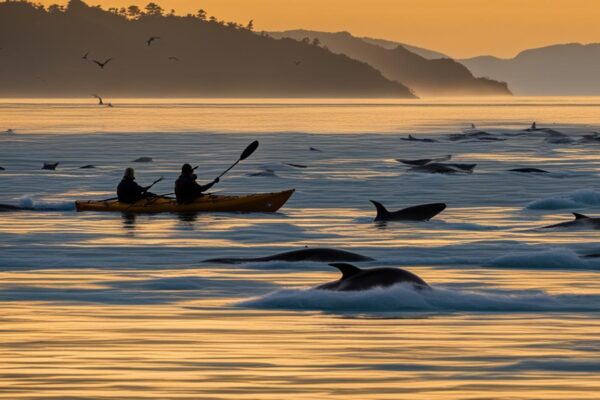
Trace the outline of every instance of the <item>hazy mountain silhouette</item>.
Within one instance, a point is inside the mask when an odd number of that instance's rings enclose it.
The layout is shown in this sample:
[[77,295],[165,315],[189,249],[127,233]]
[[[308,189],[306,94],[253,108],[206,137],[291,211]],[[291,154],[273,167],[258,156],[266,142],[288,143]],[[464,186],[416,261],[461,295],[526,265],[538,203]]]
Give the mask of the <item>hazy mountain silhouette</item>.
[[524,95],[600,95],[600,80],[598,75],[600,68],[600,44],[592,44],[584,45],[576,43],[562,44],[527,50],[520,53],[512,59],[502,59],[491,56],[484,56],[461,60],[466,65],[475,73],[499,79],[508,81],[515,94]]
[[470,95],[474,96],[491,95],[512,95],[505,83],[483,78],[475,78],[467,68],[454,60],[445,58],[441,59],[430,60],[412,52],[400,45],[393,49],[388,49],[353,36],[347,32],[332,33],[301,30],[293,30],[282,32],[273,32],[269,34],[274,37],[288,37],[300,40],[306,37],[311,41],[315,39],[335,53],[344,54],[358,60],[366,62],[378,69],[388,78],[401,82],[413,89],[420,96],[451,96]]
[[392,50],[400,46],[401,46],[414,53],[427,59],[452,58],[445,54],[435,51],[399,42],[382,39],[373,38],[367,37],[360,37],[363,41],[383,47],[387,49]]
[[[336,55],[321,47],[292,40],[275,40],[232,23],[226,24],[194,17],[163,16],[154,8],[130,21],[116,9],[112,12],[89,6],[78,0],[72,0],[65,10],[53,6],[47,10],[27,2],[0,2],[0,96],[90,96],[95,93],[104,96],[127,96],[280,97],[413,97],[409,89],[403,85],[385,78],[373,67],[345,56]],[[111,59],[101,70],[99,64]],[[152,36],[161,37],[147,43]]]

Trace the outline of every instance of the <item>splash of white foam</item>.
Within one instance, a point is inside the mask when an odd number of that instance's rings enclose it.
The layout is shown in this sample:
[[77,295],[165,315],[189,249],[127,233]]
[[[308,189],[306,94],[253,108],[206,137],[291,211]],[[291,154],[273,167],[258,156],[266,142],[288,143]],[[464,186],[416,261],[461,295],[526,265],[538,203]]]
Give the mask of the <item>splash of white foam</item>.
[[579,208],[593,206],[600,206],[600,192],[590,189],[581,189],[576,191],[558,196],[537,200],[530,203],[526,206],[527,209],[538,210],[554,210]]
[[432,290],[416,290],[408,285],[396,285],[389,288],[377,288],[365,291],[349,292],[342,292],[311,289],[288,289],[275,291],[261,297],[251,299],[235,304],[240,307],[268,309],[315,310],[335,312],[483,312],[596,311],[600,311],[600,296],[586,295],[552,295],[539,291],[511,291],[489,290],[467,291],[436,287]]
[[24,196],[19,199],[19,206],[23,208],[45,211],[70,211],[75,210],[75,204],[73,201],[53,202],[43,201],[39,200],[35,200],[29,196]]

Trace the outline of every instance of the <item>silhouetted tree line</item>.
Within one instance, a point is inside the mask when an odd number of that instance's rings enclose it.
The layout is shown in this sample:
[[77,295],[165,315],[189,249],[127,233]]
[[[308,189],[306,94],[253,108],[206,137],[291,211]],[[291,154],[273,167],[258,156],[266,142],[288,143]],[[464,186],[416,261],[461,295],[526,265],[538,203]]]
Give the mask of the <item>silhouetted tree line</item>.
[[[175,16],[176,12],[173,8],[166,15],[164,10],[158,3],[150,2],[142,9],[136,5],[131,5],[127,7],[111,7],[106,10],[111,13],[129,19],[137,19],[148,16],[152,17],[161,16]],[[245,25],[232,21],[228,21],[220,20],[213,16],[208,17],[207,12],[203,9],[199,9],[196,14],[188,13],[184,17],[197,19],[201,21],[218,24],[222,26],[226,26],[233,29],[254,31],[254,22],[252,19]],[[27,0],[5,0],[9,2],[26,3],[39,10],[45,10],[52,14],[63,13],[68,9],[65,6],[57,4],[52,4],[47,7],[40,3],[34,3]],[[101,5],[96,5],[95,8],[102,9]],[[264,31],[260,35],[267,36]]]

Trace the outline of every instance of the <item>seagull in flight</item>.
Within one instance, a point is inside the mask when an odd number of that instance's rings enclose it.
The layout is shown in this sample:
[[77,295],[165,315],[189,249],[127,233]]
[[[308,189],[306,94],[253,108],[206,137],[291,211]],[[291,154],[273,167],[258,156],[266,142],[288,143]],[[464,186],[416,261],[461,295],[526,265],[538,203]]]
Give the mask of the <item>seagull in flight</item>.
[[152,42],[158,39],[160,39],[160,37],[158,36],[151,36],[147,41],[147,45],[150,46]]
[[98,60],[93,60],[94,63],[98,65],[101,69],[105,69],[104,68],[112,59],[113,58],[109,58],[103,62],[97,61]]
[[85,55],[84,54],[81,58],[85,60],[89,59],[88,58],[89,52],[86,52]]
[[103,99],[99,96],[99,95],[95,94],[91,96],[99,100],[98,105],[104,105]]

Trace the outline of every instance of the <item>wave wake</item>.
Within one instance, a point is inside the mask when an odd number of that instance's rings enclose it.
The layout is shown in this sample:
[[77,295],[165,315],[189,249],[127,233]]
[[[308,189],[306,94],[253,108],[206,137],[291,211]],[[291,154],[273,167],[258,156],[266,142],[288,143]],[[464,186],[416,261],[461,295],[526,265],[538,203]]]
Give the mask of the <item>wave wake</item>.
[[534,201],[530,203],[526,206],[527,209],[536,210],[555,210],[579,208],[594,206],[600,206],[600,191],[589,189],[581,189],[563,195],[551,197]]
[[39,200],[34,200],[32,197],[26,196],[19,198],[19,207],[43,211],[71,211],[75,210],[75,202],[73,201],[52,202]]
[[235,304],[240,307],[264,309],[314,310],[330,312],[371,312],[375,313],[392,312],[532,312],[600,311],[600,295],[551,295],[541,291],[530,290],[522,291],[492,290],[494,289],[472,291],[458,290],[435,286],[433,290],[415,290],[409,285],[396,285],[389,288],[379,288],[366,291],[352,292],[338,292],[313,289],[288,289],[280,290]]

